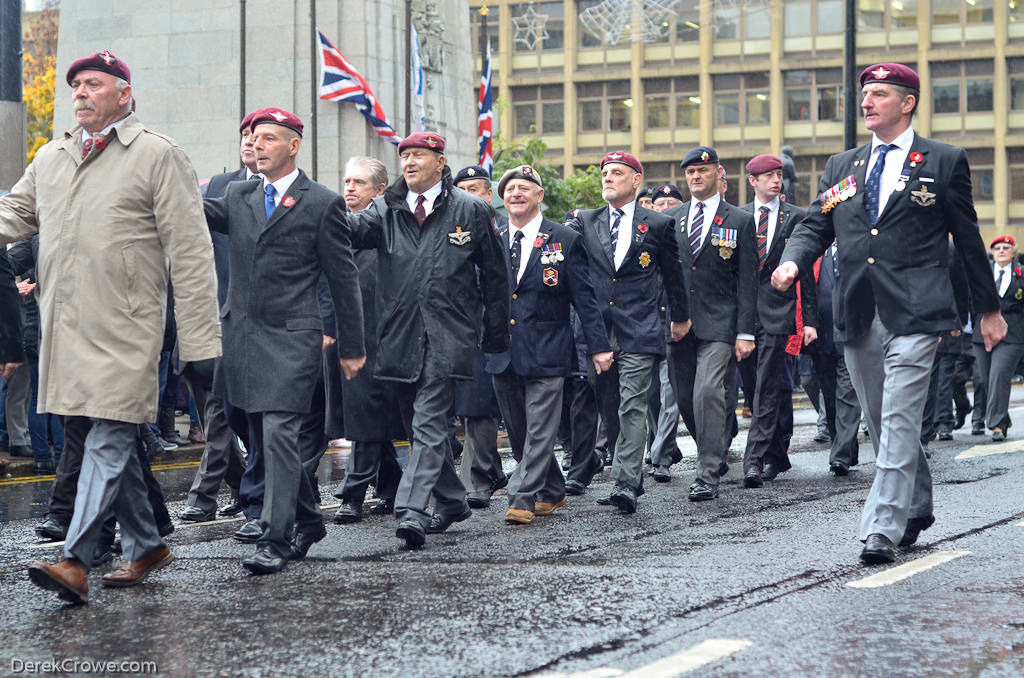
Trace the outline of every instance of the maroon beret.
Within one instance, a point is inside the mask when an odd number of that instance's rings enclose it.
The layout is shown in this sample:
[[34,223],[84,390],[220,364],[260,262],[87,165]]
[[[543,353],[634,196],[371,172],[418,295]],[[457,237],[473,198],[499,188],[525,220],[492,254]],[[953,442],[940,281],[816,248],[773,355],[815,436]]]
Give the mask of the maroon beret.
[[862,88],[865,84],[875,82],[907,87],[916,91],[920,91],[920,80],[918,74],[911,68],[905,65],[897,63],[883,63],[870,66],[861,73],[859,82]]
[[781,158],[770,154],[761,154],[753,158],[746,164],[745,169],[749,174],[756,175],[783,168]]
[[602,158],[600,165],[601,168],[610,163],[618,163],[623,164],[642,174],[643,168],[639,160],[633,155],[624,151],[612,151]]
[[108,51],[103,51],[74,61],[67,72],[66,81],[70,85],[75,75],[81,70],[93,70],[107,73],[115,77],[123,79],[130,84],[131,82],[130,71],[127,65]]
[[256,115],[262,112],[262,109],[255,109],[247,114],[242,120],[239,127],[239,133],[242,134],[248,129],[252,126],[252,122]]
[[399,143],[398,150],[399,153],[408,148],[423,148],[444,154],[445,146],[445,141],[443,137],[436,133],[430,132],[417,132],[408,136]]
[[1017,246],[1013,237],[1009,235],[1003,235],[996,238],[990,243],[990,248],[996,247],[994,246],[1001,243],[1005,243],[1015,247]]
[[257,125],[266,123],[279,125],[294,130],[301,138],[304,126],[303,123],[299,117],[292,113],[283,109],[274,107],[269,107],[253,112],[250,125],[254,129]]

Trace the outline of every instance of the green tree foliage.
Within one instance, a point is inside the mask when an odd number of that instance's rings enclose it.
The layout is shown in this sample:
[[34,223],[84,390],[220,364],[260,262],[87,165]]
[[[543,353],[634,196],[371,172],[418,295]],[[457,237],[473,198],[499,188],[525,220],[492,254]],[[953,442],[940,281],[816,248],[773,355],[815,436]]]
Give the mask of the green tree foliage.
[[499,133],[494,142],[495,156],[493,174],[495,184],[506,170],[523,164],[530,165],[540,173],[545,190],[544,207],[544,216],[561,223],[569,210],[577,208],[596,208],[602,205],[600,169],[593,165],[584,170],[577,169],[569,178],[563,178],[561,168],[545,162],[544,157],[547,147],[543,140],[536,136],[521,137],[507,142]]

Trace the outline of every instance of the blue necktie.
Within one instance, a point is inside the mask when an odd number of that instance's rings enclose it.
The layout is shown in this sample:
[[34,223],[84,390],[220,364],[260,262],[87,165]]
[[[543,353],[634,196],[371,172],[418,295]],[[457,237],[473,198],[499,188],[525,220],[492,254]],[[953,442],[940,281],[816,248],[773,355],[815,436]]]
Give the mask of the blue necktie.
[[889,151],[899,148],[895,145],[887,145],[881,145],[878,149],[878,157],[871,171],[866,184],[866,191],[864,205],[871,225],[874,225],[877,221],[879,213],[879,197],[881,177],[884,169],[886,155]]
[[275,189],[273,184],[267,184],[265,188],[266,196],[265,204],[266,216],[268,221],[276,206],[274,195],[275,195]]

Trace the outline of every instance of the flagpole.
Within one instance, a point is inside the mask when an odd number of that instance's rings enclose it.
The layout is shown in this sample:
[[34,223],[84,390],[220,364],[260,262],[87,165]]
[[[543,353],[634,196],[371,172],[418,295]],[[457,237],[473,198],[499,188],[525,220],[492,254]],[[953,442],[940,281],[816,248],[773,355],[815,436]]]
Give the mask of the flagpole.
[[240,81],[239,104],[240,107],[238,121],[242,121],[247,113],[246,106],[246,0],[241,0],[240,5],[240,70],[239,77]]
[[405,109],[406,137],[412,133],[412,66],[412,15],[411,0],[406,0],[405,7],[406,44],[405,63]]
[[318,72],[320,42],[316,18],[316,0],[310,0],[311,34],[311,50],[310,54],[311,74],[311,138],[312,142],[311,175],[313,180],[317,181],[318,171],[317,134],[318,129],[317,120],[317,110],[319,83]]

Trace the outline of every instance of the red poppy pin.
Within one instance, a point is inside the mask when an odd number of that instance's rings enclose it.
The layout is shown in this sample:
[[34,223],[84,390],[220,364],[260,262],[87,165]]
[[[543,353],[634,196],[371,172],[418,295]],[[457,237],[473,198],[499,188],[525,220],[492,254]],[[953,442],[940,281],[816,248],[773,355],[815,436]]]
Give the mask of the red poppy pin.
[[640,233],[647,233],[648,229],[648,226],[644,223],[640,223],[637,228]]
[[723,223],[723,219],[720,215],[716,215],[713,221],[716,225],[720,225]]
[[1014,267],[1014,275],[1018,277],[1022,276],[1020,267]]
[[918,152],[914,152],[910,154],[909,158],[912,162],[919,163],[923,161],[923,155]]
[[282,205],[286,207],[290,207],[295,204],[295,200],[291,195],[286,195],[282,200]]
[[543,246],[544,242],[544,238],[539,236],[534,240],[533,246],[535,248],[539,248]]

